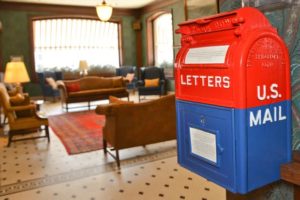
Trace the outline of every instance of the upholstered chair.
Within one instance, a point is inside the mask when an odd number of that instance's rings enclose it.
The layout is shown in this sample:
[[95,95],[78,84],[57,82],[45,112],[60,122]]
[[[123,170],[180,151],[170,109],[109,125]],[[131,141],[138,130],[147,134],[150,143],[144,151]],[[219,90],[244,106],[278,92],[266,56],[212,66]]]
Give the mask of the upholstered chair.
[[140,70],[140,79],[138,82],[139,102],[141,96],[152,95],[160,95],[160,96],[165,94],[165,82],[164,69],[162,68],[157,67],[153,66],[149,67],[142,67]]
[[58,72],[37,72],[37,75],[38,79],[42,92],[44,100],[46,100],[48,96],[49,97],[50,97],[55,101],[57,97],[59,97],[60,94],[55,82],[58,80],[62,80],[63,78],[62,72],[56,71]]
[[[3,83],[0,83],[0,101],[4,114],[8,120],[9,129],[8,136],[8,142],[7,146],[9,147],[12,142],[22,140],[34,139],[38,138],[45,137],[50,141],[48,126],[48,119],[36,113],[36,105],[29,102],[28,104],[24,103],[22,97],[18,97],[13,100],[12,101],[12,97],[9,96],[5,86]],[[13,139],[13,136],[20,134],[31,133],[35,130],[37,131],[42,129],[42,127],[45,131],[45,135],[40,136],[28,137]]]
[[116,68],[116,76],[121,76],[128,80],[127,87],[127,89],[135,89],[138,80],[138,76],[137,71],[135,66],[121,66],[120,68]]

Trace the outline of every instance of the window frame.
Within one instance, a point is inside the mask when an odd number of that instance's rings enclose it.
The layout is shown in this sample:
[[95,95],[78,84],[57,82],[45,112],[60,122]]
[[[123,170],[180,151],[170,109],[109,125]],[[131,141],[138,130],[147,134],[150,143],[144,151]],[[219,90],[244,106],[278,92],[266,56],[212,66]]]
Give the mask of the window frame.
[[[148,17],[146,21],[147,25],[147,30],[146,34],[147,42],[147,65],[154,66],[155,62],[154,36],[154,21],[159,17],[164,14],[171,14],[172,16],[172,24],[174,20],[173,18],[173,14],[172,11],[163,10],[155,13]],[[175,63],[174,53],[174,49],[173,51],[173,59]],[[173,47],[174,45],[174,33],[173,35]],[[173,29],[174,31],[174,26]],[[173,27],[173,24],[172,25]]]
[[[32,77],[36,80],[33,81],[37,82],[34,53],[34,32],[33,27],[34,21],[39,20],[60,19],[64,18],[65,19],[80,19],[95,20],[99,20],[98,18],[93,16],[75,15],[48,15],[46,16],[31,16],[29,20],[29,34],[30,56],[30,60],[31,66],[30,64],[31,73]],[[116,23],[118,26],[118,41],[119,57],[119,61],[121,67],[123,65],[123,61],[122,34],[122,25],[120,20],[110,20],[107,22]]]

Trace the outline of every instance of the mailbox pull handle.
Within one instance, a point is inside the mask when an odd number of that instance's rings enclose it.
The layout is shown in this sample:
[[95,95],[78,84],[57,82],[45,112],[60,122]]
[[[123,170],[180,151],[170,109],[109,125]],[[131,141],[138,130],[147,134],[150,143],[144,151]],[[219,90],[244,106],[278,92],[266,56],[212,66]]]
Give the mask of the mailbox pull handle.
[[212,20],[203,19],[199,19],[195,21],[197,22],[195,23],[202,25],[210,23]]
[[224,148],[219,145],[221,144],[217,144],[217,147],[219,154],[222,154],[224,150]]

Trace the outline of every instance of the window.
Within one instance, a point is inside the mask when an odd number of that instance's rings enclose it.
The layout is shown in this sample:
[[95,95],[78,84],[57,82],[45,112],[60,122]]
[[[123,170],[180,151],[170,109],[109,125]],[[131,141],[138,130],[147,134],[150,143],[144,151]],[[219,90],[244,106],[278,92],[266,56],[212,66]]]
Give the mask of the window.
[[173,35],[172,18],[172,14],[170,13],[165,13],[167,14],[163,14],[156,18],[153,22],[153,26],[154,46],[154,56],[155,66],[159,66],[167,64],[173,64],[174,60],[173,59]]
[[168,78],[174,78],[173,69],[174,62],[173,39],[173,31],[172,12],[160,11],[150,16],[147,20],[147,65],[153,65],[164,68],[165,76]]
[[117,67],[120,65],[119,38],[119,27],[118,23],[108,22],[102,22],[98,20],[86,19],[54,18],[56,19],[51,19],[33,20],[34,53],[35,65],[37,71],[41,71],[46,68],[51,68],[55,67],[60,68],[68,67],[72,69],[78,69],[80,60],[86,60],[89,65],[111,65]]

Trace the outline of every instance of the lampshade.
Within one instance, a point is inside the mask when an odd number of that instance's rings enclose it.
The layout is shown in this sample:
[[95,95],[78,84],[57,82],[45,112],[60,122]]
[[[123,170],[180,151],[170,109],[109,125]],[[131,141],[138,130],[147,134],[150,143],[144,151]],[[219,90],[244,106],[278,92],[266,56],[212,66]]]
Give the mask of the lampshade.
[[30,80],[30,79],[27,72],[26,67],[24,63],[25,62],[19,61],[17,62],[9,62],[7,63],[5,72],[4,77],[4,82],[9,83],[20,83],[29,82]]
[[106,1],[104,0],[103,1],[101,5],[97,5],[96,8],[97,14],[98,16],[101,21],[108,21],[110,18],[111,17],[113,8],[111,6],[107,5]]
[[79,71],[89,70],[88,69],[88,64],[86,60],[80,60],[79,63]]

